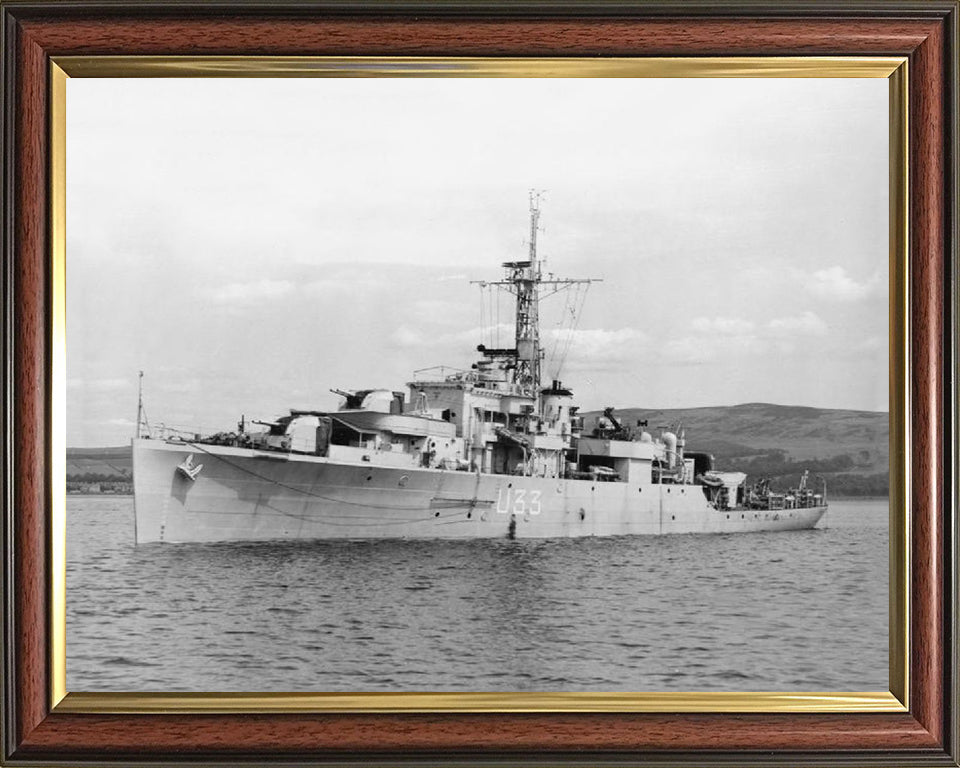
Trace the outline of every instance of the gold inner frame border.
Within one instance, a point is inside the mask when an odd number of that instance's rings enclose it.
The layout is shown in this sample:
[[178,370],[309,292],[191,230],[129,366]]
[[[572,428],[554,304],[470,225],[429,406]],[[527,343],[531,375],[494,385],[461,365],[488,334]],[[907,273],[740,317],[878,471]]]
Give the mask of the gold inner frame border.
[[[910,490],[909,335],[908,62],[906,57],[816,56],[812,57],[582,58],[135,56],[52,56],[49,73],[50,121],[49,215],[51,284],[50,565],[50,707],[56,713],[342,713],[601,712],[739,713],[750,712],[797,713],[905,712],[909,710]],[[121,77],[501,77],[788,78],[887,78],[889,83],[889,222],[890,513],[889,692],[878,692],[486,693],[417,692],[413,693],[120,693],[67,692],[66,679],[66,81],[72,77],[116,78]]]

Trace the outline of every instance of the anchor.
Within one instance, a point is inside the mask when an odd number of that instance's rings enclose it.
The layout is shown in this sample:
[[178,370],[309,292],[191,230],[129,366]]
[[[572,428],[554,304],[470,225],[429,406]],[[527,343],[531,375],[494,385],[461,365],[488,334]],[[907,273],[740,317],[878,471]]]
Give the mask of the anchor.
[[193,454],[189,454],[183,462],[177,466],[177,471],[189,480],[193,481],[198,475],[203,468],[203,464],[199,464],[194,467],[193,461],[194,457]]

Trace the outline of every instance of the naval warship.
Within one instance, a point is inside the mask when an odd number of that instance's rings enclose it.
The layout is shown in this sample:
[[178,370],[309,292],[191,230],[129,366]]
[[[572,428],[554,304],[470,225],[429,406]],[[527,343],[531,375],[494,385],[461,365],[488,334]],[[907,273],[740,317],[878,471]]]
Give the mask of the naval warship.
[[785,531],[813,528],[827,511],[826,487],[810,488],[804,472],[798,487],[777,492],[763,479],[750,484],[744,472],[718,470],[710,453],[688,449],[682,424],[650,430],[645,422],[627,425],[609,408],[587,427],[570,390],[559,379],[541,380],[545,353],[540,330],[540,301],[547,296],[597,281],[562,279],[546,272],[537,248],[541,196],[531,193],[527,259],[503,263],[502,279],[479,283],[482,289],[506,291],[512,298],[515,319],[511,346],[478,346],[479,360],[466,370],[421,372],[404,392],[387,389],[334,390],[343,400],[337,411],[295,410],[270,422],[239,421],[237,430],[213,434],[155,433],[145,422],[141,395],[133,453],[136,543],[395,538],[529,538]]

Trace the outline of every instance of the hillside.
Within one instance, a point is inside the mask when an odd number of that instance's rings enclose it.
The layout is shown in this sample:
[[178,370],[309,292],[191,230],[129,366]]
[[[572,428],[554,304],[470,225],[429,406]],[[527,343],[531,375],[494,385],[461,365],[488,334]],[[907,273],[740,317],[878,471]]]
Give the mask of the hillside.
[[132,459],[130,446],[100,448],[67,448],[67,476],[100,475],[111,478],[128,477],[132,474]]
[[[775,487],[792,486],[804,470],[826,478],[832,495],[870,496],[887,494],[889,465],[889,422],[888,413],[749,403],[735,406],[677,409],[655,409],[633,408],[618,409],[615,414],[628,426],[636,425],[638,420],[648,420],[648,430],[655,434],[660,426],[675,429],[680,423],[685,431],[687,449],[713,453],[719,469],[739,469],[754,477],[770,477]],[[585,429],[592,430],[600,413],[584,413]]]
[[67,492],[99,492],[132,493],[132,459],[130,446],[98,448],[68,448],[66,453]]

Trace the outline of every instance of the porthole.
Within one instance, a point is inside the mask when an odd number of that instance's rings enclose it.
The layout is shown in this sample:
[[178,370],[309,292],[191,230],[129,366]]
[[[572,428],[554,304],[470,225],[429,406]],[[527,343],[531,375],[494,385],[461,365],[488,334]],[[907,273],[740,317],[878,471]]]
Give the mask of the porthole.
[[672,515],[671,518],[671,520],[675,520],[675,515]]

